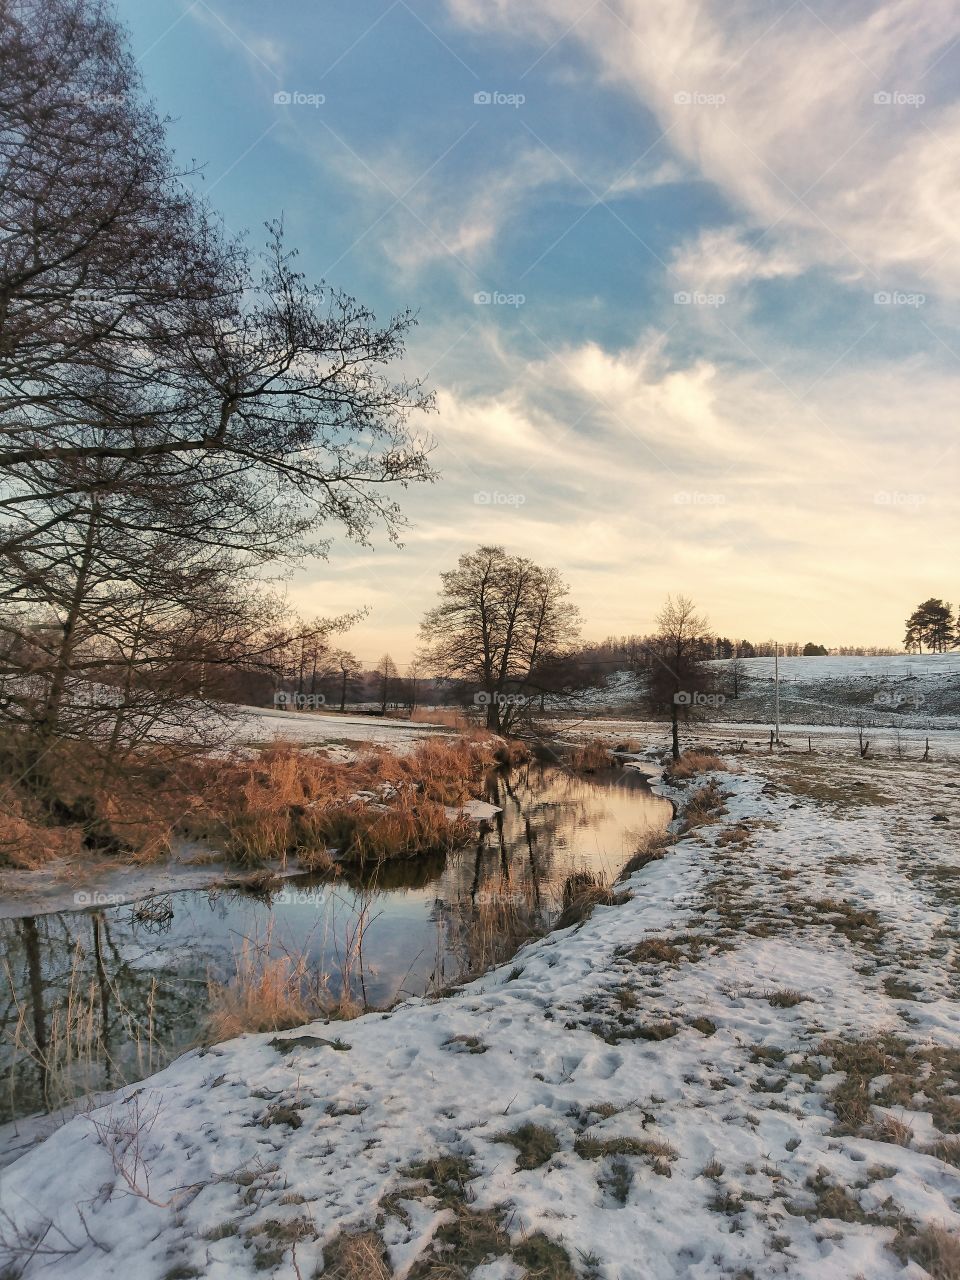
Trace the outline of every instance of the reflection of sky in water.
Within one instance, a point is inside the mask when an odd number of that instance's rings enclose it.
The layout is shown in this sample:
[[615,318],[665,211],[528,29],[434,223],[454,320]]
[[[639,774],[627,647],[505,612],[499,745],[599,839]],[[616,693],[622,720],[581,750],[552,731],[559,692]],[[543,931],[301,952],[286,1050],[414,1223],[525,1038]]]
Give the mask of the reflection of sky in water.
[[[611,879],[634,850],[643,831],[662,827],[672,815],[669,802],[650,793],[630,770],[586,779],[553,767],[533,765],[508,775],[491,775],[485,797],[504,809],[492,829],[449,857],[388,864],[378,876],[288,885],[269,903],[234,893],[189,892],[103,912],[40,917],[34,922],[4,922],[2,934],[17,992],[11,991],[5,975],[0,983],[2,1050],[7,1070],[18,1004],[28,1010],[31,998],[30,961],[43,978],[47,1022],[63,1007],[77,956],[85,992],[104,985],[111,1005],[128,1012],[114,1019],[112,1054],[117,1069],[128,1073],[136,1057],[125,1030],[153,1009],[158,1044],[169,1054],[195,1039],[205,1006],[208,977],[229,978],[245,945],[310,957],[310,968],[328,977],[331,992],[339,992],[345,959],[355,952],[358,923],[363,922],[363,990],[370,1004],[384,1004],[400,993],[415,994],[456,977],[455,961],[444,945],[444,906],[468,899],[473,892],[509,892],[538,886],[545,903],[558,898],[565,877],[575,870],[601,871]],[[36,1108],[28,1072],[17,1083],[27,1110]]]

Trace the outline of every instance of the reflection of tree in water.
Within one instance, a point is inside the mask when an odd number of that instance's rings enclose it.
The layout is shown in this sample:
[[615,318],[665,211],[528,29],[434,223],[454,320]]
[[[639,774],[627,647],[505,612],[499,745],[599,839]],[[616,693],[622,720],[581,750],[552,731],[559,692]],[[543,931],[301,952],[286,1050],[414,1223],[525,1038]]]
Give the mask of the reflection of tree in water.
[[[0,983],[0,1069],[5,1081],[0,1116],[62,1105],[73,1094],[109,1088],[150,1074],[195,1039],[207,1011],[209,971],[228,976],[243,939],[309,958],[309,974],[337,996],[342,987],[360,1000],[388,1001],[394,993],[419,993],[457,979],[451,908],[472,910],[482,892],[518,893],[546,916],[556,906],[565,876],[585,865],[615,864],[625,832],[668,821],[670,804],[651,795],[640,778],[622,773],[583,778],[555,766],[534,764],[512,771],[495,771],[486,779],[485,797],[502,811],[457,853],[399,860],[299,880],[284,890],[318,897],[313,911],[308,901],[290,917],[279,906],[228,891],[180,894],[98,912],[68,913],[0,923],[6,981]],[[597,854],[584,843],[584,834],[597,832]]]
[[475,895],[483,887],[518,887],[527,882],[537,896],[545,886],[559,888],[565,876],[577,869],[571,857],[573,832],[615,822],[621,845],[605,852],[609,862],[624,861],[627,855],[621,844],[624,831],[660,825],[669,818],[669,803],[652,795],[641,777],[633,772],[617,771],[585,778],[554,766],[532,763],[512,772],[500,770],[490,772],[485,782],[484,798],[502,810],[492,821],[487,836],[476,845],[470,858],[460,855],[447,875],[453,895]]
[[[134,940],[140,932],[129,916],[114,911],[58,914],[0,922],[0,934],[5,956],[5,980],[0,1013],[0,1067],[6,1080],[0,1112],[5,1117],[62,1105],[78,1094],[111,1088],[155,1071],[192,1037],[196,1024],[191,1012],[194,1001],[184,975],[165,953],[166,971]],[[148,928],[158,927],[159,914]]]

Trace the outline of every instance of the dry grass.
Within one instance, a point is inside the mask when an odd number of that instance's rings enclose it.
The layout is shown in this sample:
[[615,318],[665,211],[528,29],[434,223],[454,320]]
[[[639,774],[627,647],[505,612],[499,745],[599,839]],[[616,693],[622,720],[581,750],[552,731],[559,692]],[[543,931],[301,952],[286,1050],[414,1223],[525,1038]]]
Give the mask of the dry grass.
[[[49,799],[29,793],[23,785],[10,785],[0,793],[0,865],[36,868],[56,857],[96,852],[140,862],[168,856],[175,837],[201,839],[244,866],[299,857],[308,870],[325,870],[332,829],[355,858],[383,857],[448,847],[464,833],[442,813],[444,806],[457,806],[477,794],[479,781],[504,744],[490,735],[474,731],[464,736],[429,739],[408,755],[398,756],[383,748],[372,748],[351,764],[333,760],[324,753],[281,743],[270,744],[253,759],[219,759],[158,744],[126,758],[123,769],[105,779],[102,760],[93,745],[61,743],[45,758]],[[16,738],[12,745],[0,741],[0,771],[14,778],[22,744]]]
[[606,743],[595,740],[583,745],[576,746],[572,751],[569,762],[571,767],[574,771],[591,774],[603,769],[609,769],[613,763],[610,746]]
[[368,1231],[352,1234],[342,1234],[323,1250],[325,1262],[323,1276],[330,1280],[391,1280],[392,1274],[388,1264],[385,1246],[375,1231]]
[[724,802],[728,794],[723,791],[716,779],[712,778],[705,784],[694,791],[687,797],[682,813],[684,829],[688,831],[696,827],[713,823],[727,812]]
[[577,1155],[586,1160],[601,1159],[613,1156],[629,1156],[646,1158],[655,1172],[667,1177],[671,1177],[671,1164],[678,1159],[679,1153],[667,1142],[654,1139],[640,1139],[629,1137],[596,1137],[589,1135],[583,1135],[577,1139],[574,1148]]
[[475,793],[479,780],[493,762],[494,745],[488,737],[475,736],[429,740],[408,755],[398,756],[382,748],[374,748],[350,765],[335,761],[325,755],[281,743],[264,751],[256,761],[209,767],[211,776],[203,794],[201,811],[192,818],[193,831],[222,845],[238,862],[255,863],[296,857],[308,869],[323,869],[329,848],[336,849],[345,860],[362,862],[449,848],[465,835],[464,823],[447,818],[443,807],[460,805]]
[[928,1225],[916,1230],[901,1230],[894,1244],[894,1249],[903,1260],[910,1259],[923,1267],[932,1280],[960,1280],[960,1238],[944,1226]]
[[651,862],[662,859],[673,841],[673,837],[666,831],[651,831],[644,834],[640,841],[636,850],[626,862],[616,878],[618,882],[625,881],[632,875],[646,866]]
[[516,1164],[519,1170],[528,1170],[540,1167],[560,1150],[560,1144],[555,1134],[551,1129],[528,1121],[514,1130],[501,1132],[495,1135],[493,1140],[513,1146],[517,1152]]
[[475,902],[467,900],[455,905],[450,914],[450,945],[456,956],[461,980],[468,980],[510,959],[524,944],[547,933],[548,908],[538,898],[532,885],[525,881],[521,886],[501,893],[487,892]]
[[876,1140],[908,1148],[913,1142],[913,1130],[907,1123],[891,1115],[882,1115],[873,1127],[873,1135]]
[[410,721],[414,723],[436,724],[456,729],[463,732],[468,731],[476,727],[476,721],[464,709],[453,707],[418,707],[413,709],[409,716]]
[[680,759],[672,762],[665,769],[665,775],[668,779],[677,780],[686,780],[700,773],[711,771],[726,771],[727,767],[724,761],[714,753],[703,750],[690,750],[683,753]]
[[218,1043],[243,1034],[287,1030],[321,1018],[349,1018],[362,1011],[350,995],[349,975],[345,973],[339,1000],[331,994],[328,974],[316,972],[311,963],[307,946],[297,955],[274,953],[270,934],[261,942],[246,939],[235,959],[235,972],[227,982],[208,979],[208,1006],[203,1037],[207,1043]]
[[565,880],[562,889],[562,908],[555,925],[556,929],[564,929],[583,922],[588,919],[597,905],[614,905],[619,901],[626,900],[629,896],[620,897],[615,895],[602,874],[584,871],[571,873]]
[[[79,940],[73,950],[61,998],[50,1004],[42,1043],[37,1042],[31,1007],[16,995],[20,984],[14,980],[9,960],[3,960],[4,979],[14,1001],[11,1019],[3,1029],[2,1044],[5,1071],[13,1101],[24,1070],[38,1077],[43,1104],[49,1110],[56,1110],[80,1098],[91,1096],[104,1087],[103,1032],[103,991],[96,974],[91,971],[84,945]],[[155,978],[146,992],[142,1010],[134,1012],[125,1005],[119,986],[109,983],[110,1016],[113,1038],[126,1041],[131,1048],[124,1065],[114,1062],[111,1068],[121,1076],[113,1082],[144,1078],[166,1065],[168,1058],[157,1037],[157,986]]]

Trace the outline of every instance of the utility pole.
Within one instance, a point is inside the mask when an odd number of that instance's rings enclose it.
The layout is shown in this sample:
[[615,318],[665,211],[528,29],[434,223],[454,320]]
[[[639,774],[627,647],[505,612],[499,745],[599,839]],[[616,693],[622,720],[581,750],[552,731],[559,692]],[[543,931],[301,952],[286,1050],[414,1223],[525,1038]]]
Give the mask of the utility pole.
[[774,645],[775,673],[775,741],[776,745],[780,746],[780,691],[779,668],[779,644],[775,640]]

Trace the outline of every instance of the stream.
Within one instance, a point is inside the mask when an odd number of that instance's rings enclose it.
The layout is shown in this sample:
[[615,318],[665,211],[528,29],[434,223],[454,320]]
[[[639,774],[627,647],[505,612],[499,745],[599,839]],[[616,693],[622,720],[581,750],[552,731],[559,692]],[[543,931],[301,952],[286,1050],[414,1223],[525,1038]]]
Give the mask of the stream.
[[[335,999],[343,992],[370,1008],[386,1005],[399,997],[436,991],[459,979],[463,966],[455,924],[465,910],[499,899],[533,902],[547,921],[557,913],[565,879],[574,872],[601,874],[611,882],[646,834],[663,829],[672,817],[671,802],[653,793],[638,771],[623,768],[580,777],[554,765],[533,763],[511,771],[496,771],[487,778],[484,797],[503,809],[493,823],[456,852],[388,863],[368,873],[290,881],[269,897],[257,898],[235,891],[184,891],[112,908],[68,912],[0,922],[4,959],[0,980],[0,1120],[58,1108],[75,1098],[146,1077],[199,1040],[209,1005],[209,981],[226,982],[253,957],[293,957],[316,986]],[[38,1062],[56,1064],[46,1072]]]

